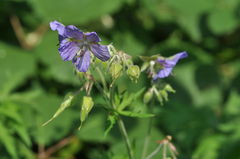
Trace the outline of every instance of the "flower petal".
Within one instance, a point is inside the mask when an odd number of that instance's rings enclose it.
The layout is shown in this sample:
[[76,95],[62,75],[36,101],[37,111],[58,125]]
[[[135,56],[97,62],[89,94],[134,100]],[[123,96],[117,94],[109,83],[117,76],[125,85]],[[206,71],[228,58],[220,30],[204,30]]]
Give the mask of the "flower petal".
[[110,57],[110,54],[107,46],[105,45],[96,44],[92,44],[90,47],[93,54],[98,58],[103,61],[107,61]]
[[79,57],[75,57],[73,60],[73,62],[78,70],[81,72],[87,72],[88,69],[91,61],[90,52],[89,50],[86,50],[84,54],[82,55],[84,56]]
[[65,31],[64,35],[69,38],[77,39],[78,40],[82,40],[83,38],[83,32],[79,29],[73,25],[69,25],[65,27]]
[[185,58],[188,56],[187,52],[183,51],[185,52],[181,52],[176,54],[175,55],[168,58],[158,58],[157,62],[158,62],[164,66],[165,67],[174,67],[180,59]]
[[61,23],[57,21],[54,21],[50,22],[50,28],[54,31],[56,31],[57,30],[59,35],[64,36],[65,28],[65,26]]
[[69,41],[68,39],[64,39],[60,42],[60,46],[59,49],[58,49],[62,59],[65,61],[67,61],[71,60],[75,57],[77,53],[80,49],[76,42]]
[[171,73],[173,68],[171,67],[169,68],[165,68],[159,71],[153,78],[155,80],[159,78],[163,78],[168,77]]
[[100,37],[98,36],[96,32],[88,32],[90,33],[85,33],[86,38],[88,42],[95,42],[96,43],[101,41]]

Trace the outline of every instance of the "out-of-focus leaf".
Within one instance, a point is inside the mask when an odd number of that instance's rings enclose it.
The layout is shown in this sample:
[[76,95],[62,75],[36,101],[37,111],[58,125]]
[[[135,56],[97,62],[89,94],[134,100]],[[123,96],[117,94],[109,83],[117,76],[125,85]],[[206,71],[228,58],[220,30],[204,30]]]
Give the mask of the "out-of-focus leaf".
[[219,135],[212,135],[210,136],[204,136],[199,144],[199,145],[193,154],[193,158],[196,159],[200,159],[204,158],[209,159],[217,159],[219,152],[221,147],[222,149],[222,144],[224,137]]
[[83,24],[96,19],[100,17],[102,15],[112,13],[118,10],[121,6],[124,1],[122,0],[103,0],[99,1],[93,0],[61,0],[63,1],[53,0],[50,1],[46,0],[34,0],[36,1],[31,1],[36,11],[43,17],[45,21],[60,20],[65,23],[78,24]]
[[223,111],[229,115],[236,115],[238,116],[240,112],[240,96],[236,91],[232,91],[229,97],[229,99],[226,104],[225,111]]
[[6,148],[8,152],[11,156],[13,159],[17,159],[17,153],[15,145],[15,141],[9,130],[0,123],[0,140],[1,140],[0,142],[2,142]]
[[84,125],[81,129],[81,130],[77,132],[77,134],[80,138],[81,139],[87,141],[96,142],[111,141],[112,137],[109,135],[106,137],[104,137],[105,127],[105,119],[104,114],[98,113],[94,113],[88,118],[89,119],[85,121]]
[[27,146],[31,146],[31,142],[30,137],[28,133],[26,128],[25,128],[21,125],[15,125],[13,126],[16,132]]
[[119,48],[125,52],[130,55],[139,55],[143,54],[144,51],[146,47],[141,41],[130,32],[126,31],[122,32],[115,32],[114,34],[113,41],[115,41],[115,45],[118,49]]
[[215,5],[214,1],[201,1],[181,0],[177,1],[173,0],[142,0],[144,4],[146,4],[147,8],[153,16],[157,17],[160,22],[166,21],[171,22],[171,21],[176,22],[182,27],[182,29],[187,31],[187,32],[192,38],[193,39],[197,41],[201,40],[200,24],[200,19],[203,14],[208,12]]
[[12,46],[2,43],[0,43],[0,94],[0,99],[6,95],[15,88],[24,82],[25,82],[26,78],[27,78],[35,73],[35,61],[31,53],[27,52],[21,49],[15,48],[17,47]]
[[231,0],[227,1],[221,1],[221,3],[218,3],[214,9],[212,9],[209,15],[208,20],[208,24],[210,28],[214,33],[218,34],[229,33],[233,31],[234,31],[239,24],[238,18],[236,15],[237,6],[239,5],[239,1],[237,0]]

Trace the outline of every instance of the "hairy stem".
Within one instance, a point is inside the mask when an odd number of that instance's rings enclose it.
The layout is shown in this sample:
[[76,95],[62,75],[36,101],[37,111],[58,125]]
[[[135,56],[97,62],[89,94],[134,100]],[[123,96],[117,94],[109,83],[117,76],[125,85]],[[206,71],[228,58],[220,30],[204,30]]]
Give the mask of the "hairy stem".
[[106,93],[107,89],[108,91],[105,79],[102,72],[99,68],[100,67],[96,67],[96,69],[100,77],[101,81],[103,85],[103,88]]
[[150,118],[149,121],[147,134],[145,138],[144,143],[142,155],[141,159],[144,159],[147,153],[148,149],[149,142],[151,137],[150,134],[151,136],[151,130],[152,126],[153,118]]
[[[130,142],[129,137],[126,130],[124,123],[120,116],[118,118],[118,125],[122,135],[125,141],[126,146],[128,153],[129,159],[133,159],[133,150]],[[114,103],[114,98],[113,100],[114,94],[114,86],[113,84],[115,83],[112,83],[112,86],[110,86],[110,102],[113,108],[114,109],[116,110],[117,109]]]
[[133,152],[129,138],[125,127],[124,123],[120,117],[118,119],[119,130],[120,128],[121,133],[124,138],[126,145],[128,153],[129,159],[133,159]]
[[162,144],[160,144],[151,154],[146,157],[146,159],[150,159],[154,157],[160,150],[162,148]]

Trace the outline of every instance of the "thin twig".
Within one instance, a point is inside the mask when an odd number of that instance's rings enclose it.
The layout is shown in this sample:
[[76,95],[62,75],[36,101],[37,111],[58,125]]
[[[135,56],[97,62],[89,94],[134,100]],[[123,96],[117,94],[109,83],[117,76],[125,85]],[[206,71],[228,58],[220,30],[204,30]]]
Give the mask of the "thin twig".
[[30,33],[26,34],[23,29],[23,28],[19,19],[16,15],[14,15],[10,17],[10,22],[12,26],[18,40],[22,48],[29,50],[35,47],[40,41],[44,33],[48,30],[48,26],[44,24],[42,24],[34,31]]
[[41,145],[39,148],[39,150],[38,159],[48,159],[49,157],[60,149],[72,142],[75,137],[74,136],[70,136],[68,137],[63,139],[56,144],[46,150],[45,151]]

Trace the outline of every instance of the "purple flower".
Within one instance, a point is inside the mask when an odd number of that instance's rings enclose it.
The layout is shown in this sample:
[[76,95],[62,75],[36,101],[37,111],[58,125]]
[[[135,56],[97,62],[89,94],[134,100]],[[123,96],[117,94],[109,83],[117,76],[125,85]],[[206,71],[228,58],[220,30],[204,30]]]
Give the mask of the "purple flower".
[[160,57],[155,61],[158,62],[163,68],[152,78],[155,80],[159,78],[163,78],[168,77],[171,73],[173,68],[177,63],[180,59],[185,58],[188,56],[187,52],[183,51],[185,52],[182,52],[178,53],[173,56],[172,56],[168,58]]
[[107,46],[99,44],[101,40],[97,34],[96,32],[91,32],[85,33],[80,30],[76,27],[72,25],[65,26],[59,22],[57,21],[52,21],[54,22],[50,22],[50,27],[53,31],[57,30],[59,35],[59,45],[60,45],[58,50],[62,59],[65,61],[70,61],[71,59],[73,63],[80,72],[85,72],[88,70],[91,60],[91,53],[92,53],[99,59],[103,61],[107,61],[110,57],[110,54]]

